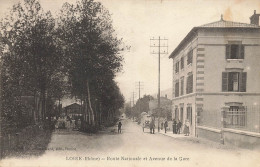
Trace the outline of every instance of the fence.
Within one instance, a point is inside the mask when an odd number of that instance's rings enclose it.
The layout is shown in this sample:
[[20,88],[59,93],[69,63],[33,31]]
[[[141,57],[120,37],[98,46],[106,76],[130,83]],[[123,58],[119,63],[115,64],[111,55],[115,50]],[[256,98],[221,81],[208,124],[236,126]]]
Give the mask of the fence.
[[225,127],[228,128],[237,129],[252,132],[260,133],[260,106],[258,105],[255,105],[251,106],[247,106],[243,108],[230,108],[229,111],[226,111],[225,120]]

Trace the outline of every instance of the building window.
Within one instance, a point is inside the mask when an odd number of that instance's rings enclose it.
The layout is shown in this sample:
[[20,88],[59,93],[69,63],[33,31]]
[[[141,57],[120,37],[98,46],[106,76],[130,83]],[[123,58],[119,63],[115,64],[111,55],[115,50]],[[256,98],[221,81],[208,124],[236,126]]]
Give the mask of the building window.
[[188,106],[187,109],[187,116],[186,114],[187,118],[186,116],[187,120],[189,120],[191,126],[192,124],[192,106]]
[[183,124],[184,121],[183,120],[183,107],[180,107],[180,120]]
[[245,72],[223,72],[222,75],[222,91],[225,92],[246,92],[246,83],[247,73]]
[[226,59],[244,59],[244,45],[240,44],[230,44],[226,45]]
[[175,73],[178,73],[179,71],[179,62],[176,62],[175,67]]
[[188,52],[187,59],[187,65],[192,64],[193,58],[193,50],[191,50]]
[[181,80],[181,86],[180,95],[183,95],[184,93],[184,77],[182,77]]
[[230,127],[242,127],[246,126],[246,111],[244,107],[240,106],[230,106],[228,112],[227,110],[226,119],[226,125]]
[[237,72],[232,72],[228,73],[228,91],[237,91],[239,90],[238,85],[239,73]]
[[179,109],[177,108],[175,108],[175,120],[177,121],[179,118]]
[[178,79],[175,83],[175,97],[179,97],[179,82]]
[[181,69],[184,69],[184,57],[181,57]]
[[193,92],[193,74],[188,74],[186,88],[186,94],[188,94]]

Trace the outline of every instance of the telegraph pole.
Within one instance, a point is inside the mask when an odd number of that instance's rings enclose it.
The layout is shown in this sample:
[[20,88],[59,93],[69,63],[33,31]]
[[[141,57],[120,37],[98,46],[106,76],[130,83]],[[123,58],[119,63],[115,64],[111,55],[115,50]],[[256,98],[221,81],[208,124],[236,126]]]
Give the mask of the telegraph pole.
[[[133,97],[133,105],[131,109],[131,113],[132,112],[134,111],[132,110],[134,106],[134,102],[135,92],[134,91],[132,92],[133,96],[132,99]],[[133,120],[134,120],[134,116],[132,115],[133,116]],[[130,97],[130,99],[131,99],[131,98]]]
[[140,81],[135,83],[137,84],[135,85],[138,90],[139,94],[139,100],[141,96],[141,95],[140,91],[141,93],[141,89],[143,89],[143,85],[144,87],[143,82]]
[[133,107],[134,105],[134,100],[135,92],[131,92],[133,93]]
[[[158,101],[158,110],[160,110],[160,58],[161,54],[168,54],[168,39],[161,39],[160,35],[159,38],[151,38],[150,41],[150,50],[151,54],[158,54],[158,97],[157,95]],[[159,124],[159,115],[158,118],[158,132],[160,131]],[[161,43],[162,41],[162,45]]]
[[160,108],[160,58],[161,54],[168,54],[168,39],[163,38],[163,40],[159,35],[159,38],[151,38],[150,40],[150,44],[151,54],[158,54],[158,97],[157,95],[158,101],[158,108]]
[[157,96],[158,100],[158,108],[160,108],[160,35],[159,38],[159,43],[158,47],[159,45],[158,50],[158,98]]
[[139,82],[139,100],[140,98],[140,80]]

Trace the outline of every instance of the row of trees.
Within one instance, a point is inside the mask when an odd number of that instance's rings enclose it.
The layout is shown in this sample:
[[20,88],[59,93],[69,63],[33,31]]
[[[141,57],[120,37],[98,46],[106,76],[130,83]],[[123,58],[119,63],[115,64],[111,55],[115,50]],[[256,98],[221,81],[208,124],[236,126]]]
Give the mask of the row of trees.
[[115,114],[123,105],[124,99],[114,79],[117,72],[121,71],[123,58],[119,53],[125,49],[121,47],[122,45],[122,39],[117,38],[112,25],[112,21],[109,11],[100,4],[102,3],[91,0],[83,0],[79,1],[75,4],[64,3],[57,18],[54,18],[50,12],[45,12],[42,8],[38,0],[26,0],[13,6],[9,14],[0,22],[0,39],[1,59],[2,67],[1,71],[2,87],[2,110],[1,114],[2,122],[20,125],[26,121],[22,114],[22,107],[21,102],[24,97],[33,97],[34,105],[33,118],[32,122],[41,122],[51,116],[51,107],[54,101],[59,100],[66,94],[81,100],[84,114],[85,122],[95,127],[102,122],[101,117],[103,120],[112,120]]
[[151,100],[155,99],[151,96],[149,95],[144,95],[143,97],[137,100],[136,104],[131,107],[130,105],[126,105],[125,112],[126,112],[126,116],[129,117],[134,117],[138,119],[139,121],[141,118],[141,113],[144,112],[148,113],[149,109],[149,104],[150,100]]

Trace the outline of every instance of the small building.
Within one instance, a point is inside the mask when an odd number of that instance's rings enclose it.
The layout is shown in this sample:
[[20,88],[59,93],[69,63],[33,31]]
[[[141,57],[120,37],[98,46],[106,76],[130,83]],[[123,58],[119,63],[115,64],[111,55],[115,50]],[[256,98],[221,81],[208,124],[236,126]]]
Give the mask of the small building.
[[81,110],[81,105],[76,103],[73,103],[73,104],[66,106],[64,109],[66,116],[68,116],[73,119],[75,119],[83,116],[82,109]]
[[172,110],[174,118],[178,118],[183,122],[188,119],[190,123],[191,136],[203,137],[215,141],[245,147],[252,147],[255,145],[260,145],[260,108],[259,106],[260,100],[260,38],[259,15],[255,11],[254,15],[250,17],[251,24],[227,21],[222,18],[218,21],[193,28],[170,55],[170,57],[173,61],[173,89]]

